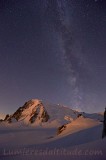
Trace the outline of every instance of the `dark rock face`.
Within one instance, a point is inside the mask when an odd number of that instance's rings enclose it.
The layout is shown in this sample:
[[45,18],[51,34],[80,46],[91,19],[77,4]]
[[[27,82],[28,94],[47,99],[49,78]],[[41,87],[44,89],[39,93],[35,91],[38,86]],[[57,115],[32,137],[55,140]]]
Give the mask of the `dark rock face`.
[[106,109],[105,107],[104,118],[103,125],[102,138],[106,137]]
[[9,118],[10,117],[9,114],[7,114],[4,120],[5,121],[7,121]]
[[23,111],[24,110],[23,107],[21,107],[13,114],[12,118],[13,117],[18,121],[21,116],[21,114]]
[[14,118],[18,121],[19,120],[21,116],[23,111],[35,103],[33,102],[31,100],[27,102],[25,102],[25,104],[21,107],[13,114],[12,118]]
[[4,121],[3,119],[0,119],[0,123]]
[[63,132],[66,128],[66,125],[62,125],[62,126],[58,128],[57,132],[57,136],[58,135]]
[[77,117],[78,118],[82,116],[82,114],[78,114]]
[[31,117],[29,121],[31,122],[29,123],[34,123],[37,117],[38,113],[35,112],[33,116]]
[[104,121],[103,124],[103,129],[102,134],[102,138],[106,137],[106,121]]
[[[39,116],[39,121],[41,118],[41,122],[47,122],[49,120],[49,116],[47,112],[45,111],[44,110],[42,114],[40,118]],[[31,117],[29,121],[32,123],[34,123],[38,116],[38,114],[39,113],[35,112],[32,117]]]
[[6,122],[11,123],[11,117],[8,113],[3,121],[8,121]]
[[41,116],[42,120],[42,122],[47,122],[49,119],[50,118],[47,112],[47,111],[44,110]]
[[[31,117],[29,121],[32,123],[34,123],[37,118],[40,120],[41,118],[41,122],[47,122],[49,119],[50,118],[47,112],[43,106],[43,104],[41,103],[36,107],[38,107],[36,111],[32,112]],[[40,115],[39,116],[40,108],[43,107],[42,114]]]

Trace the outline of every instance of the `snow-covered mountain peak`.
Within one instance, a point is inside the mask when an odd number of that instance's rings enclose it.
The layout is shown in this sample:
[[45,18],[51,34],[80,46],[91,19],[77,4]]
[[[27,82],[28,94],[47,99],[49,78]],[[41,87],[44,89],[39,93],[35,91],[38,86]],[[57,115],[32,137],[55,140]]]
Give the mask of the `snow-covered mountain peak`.
[[[23,105],[24,106],[19,109],[24,110],[22,111],[26,113],[26,114],[30,114],[32,112],[36,110],[36,108],[37,108],[42,105],[41,101],[37,99],[34,99],[30,100]],[[29,113],[27,113],[27,112],[28,112]]]
[[[88,114],[83,112],[79,112],[68,107],[58,104],[53,104],[46,102],[43,101],[38,99],[32,99],[28,101],[23,105],[24,106],[18,108],[12,115],[7,115],[4,120],[4,122],[10,122],[8,123],[15,122],[20,122],[17,124],[24,124],[22,123],[29,125],[29,124],[31,125],[49,127],[58,127],[64,124],[69,123],[76,119],[77,118],[82,115],[83,117],[88,118],[89,118],[101,121],[103,118],[103,116],[99,114]],[[45,122],[47,123],[44,123]]]
[[[62,124],[66,123],[71,120],[76,118],[78,114],[78,113],[71,109],[62,105],[50,104],[52,103],[45,102],[41,100],[37,99],[32,99],[28,101],[23,105],[24,106],[18,108],[12,115],[7,115],[4,120],[6,122],[10,122],[8,123],[15,122],[20,122],[25,124],[29,124],[41,126],[41,125],[47,127],[47,126],[52,127],[60,126]],[[44,123],[45,122],[47,123]]]
[[26,104],[22,105],[24,106],[20,108],[25,108],[26,109],[30,108],[30,110],[34,108],[42,103],[41,100],[36,99],[32,99],[30,100],[24,103]]
[[34,103],[36,105],[40,104],[41,102],[42,104],[42,101],[38,99],[32,99],[27,102],[28,103]]
[[40,100],[36,99],[31,99],[33,100],[30,100],[23,105],[22,107],[18,108],[18,110],[13,114],[9,116],[9,114],[5,119],[5,121],[12,122],[15,120],[19,122],[22,121],[27,124],[37,123],[46,122],[48,121],[49,117],[49,116],[45,108]]

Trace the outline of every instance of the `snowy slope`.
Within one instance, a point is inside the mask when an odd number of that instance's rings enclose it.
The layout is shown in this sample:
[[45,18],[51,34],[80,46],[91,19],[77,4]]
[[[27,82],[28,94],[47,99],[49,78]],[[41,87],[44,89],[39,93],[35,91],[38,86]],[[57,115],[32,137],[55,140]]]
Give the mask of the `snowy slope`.
[[45,124],[44,123],[44,127],[46,125],[49,127],[50,126],[54,127],[52,126],[56,126],[58,127],[63,124],[70,123],[68,122],[72,121],[77,118],[77,117],[79,113],[76,111],[72,110],[72,109],[62,105],[51,104],[49,103],[43,102],[44,105],[47,111],[50,116],[50,117],[49,121]]
[[[6,128],[1,128],[0,126],[0,156],[0,160],[19,160],[17,159],[24,160],[35,160],[33,159],[40,160],[42,159],[47,160],[45,159],[50,160],[48,159],[55,160],[59,159],[64,160],[95,160],[100,160],[98,159],[105,160],[106,158],[105,153],[106,139],[101,139],[102,129],[103,128],[102,123],[86,118],[80,117],[71,123],[73,123],[73,125],[68,125],[67,130],[68,128],[68,132],[64,132],[64,135],[60,135],[56,136],[56,130],[51,128],[33,128],[33,129],[29,127],[25,128]],[[95,151],[99,152],[95,156]],[[85,154],[87,150],[88,155],[85,155]]]
[[101,124],[102,123],[98,121],[93,119],[87,118],[85,118],[81,116],[82,117],[77,118],[77,119],[70,123],[65,125],[66,126],[62,128],[64,129],[62,129],[60,135],[59,133],[60,138],[62,136],[66,136],[66,135],[74,133],[82,130],[96,126]]

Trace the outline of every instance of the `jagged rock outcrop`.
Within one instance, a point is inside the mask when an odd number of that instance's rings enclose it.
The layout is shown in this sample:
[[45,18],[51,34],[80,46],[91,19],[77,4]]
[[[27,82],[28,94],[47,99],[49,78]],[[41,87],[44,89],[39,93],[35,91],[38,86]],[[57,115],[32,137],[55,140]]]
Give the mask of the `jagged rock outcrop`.
[[58,135],[64,131],[66,127],[66,125],[64,125],[60,126],[57,130],[57,135]]
[[11,123],[11,116],[8,114],[7,114],[4,120],[5,121],[9,123]]
[[14,120],[18,121],[22,121],[22,120],[27,123],[34,123],[47,122],[49,119],[50,118],[48,114],[41,101],[39,100],[31,100],[27,102],[21,107],[19,108],[18,109],[13,115],[6,115],[5,119],[3,120],[8,122],[10,123]]
[[3,122],[3,119],[0,119],[0,123]]

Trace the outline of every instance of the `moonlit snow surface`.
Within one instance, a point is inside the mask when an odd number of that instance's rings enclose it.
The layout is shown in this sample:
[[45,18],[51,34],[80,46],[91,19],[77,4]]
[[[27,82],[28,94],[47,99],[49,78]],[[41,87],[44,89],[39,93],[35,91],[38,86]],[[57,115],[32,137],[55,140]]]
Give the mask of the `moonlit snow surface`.
[[[103,115],[99,114],[90,114],[78,112],[64,106],[49,104],[45,102],[41,101],[37,99],[33,99],[25,103],[23,110],[18,121],[14,119],[15,120],[10,122],[6,121],[0,123],[0,160],[16,160],[20,159],[27,160],[25,159],[31,160],[38,159],[36,160],[45,159],[52,159],[52,160],[61,158],[62,160],[66,159],[76,159],[81,160],[86,158],[88,160],[92,158],[95,160],[100,159],[105,160],[105,148],[106,138],[102,139],[102,132],[103,126],[102,121]],[[27,117],[31,117],[32,111],[36,112],[36,108],[41,106],[41,103],[43,107],[43,112],[46,108],[46,110],[49,115],[50,119],[46,122],[40,122],[41,115],[35,119],[35,121],[33,125],[29,122]],[[59,127],[65,126],[61,133],[59,133]],[[42,106],[38,112],[41,113],[42,110]]]

